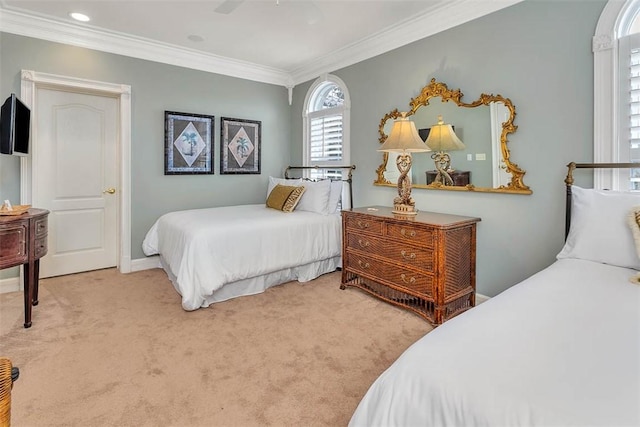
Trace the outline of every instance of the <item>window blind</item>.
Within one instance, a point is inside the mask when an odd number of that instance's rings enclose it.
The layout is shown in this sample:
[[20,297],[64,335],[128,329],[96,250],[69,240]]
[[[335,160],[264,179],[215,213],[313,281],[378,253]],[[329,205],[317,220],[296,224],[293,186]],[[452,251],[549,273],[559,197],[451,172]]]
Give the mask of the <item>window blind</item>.
[[310,140],[310,160],[312,165],[317,164],[325,164],[328,162],[340,162],[342,158],[343,123],[341,114],[313,118],[311,119]]
[[[640,162],[640,47],[636,47],[629,50],[628,86],[629,90],[628,95],[628,134],[622,135],[621,142],[622,157],[628,157],[628,162]],[[640,168],[631,170],[630,179],[630,190],[640,190]]]

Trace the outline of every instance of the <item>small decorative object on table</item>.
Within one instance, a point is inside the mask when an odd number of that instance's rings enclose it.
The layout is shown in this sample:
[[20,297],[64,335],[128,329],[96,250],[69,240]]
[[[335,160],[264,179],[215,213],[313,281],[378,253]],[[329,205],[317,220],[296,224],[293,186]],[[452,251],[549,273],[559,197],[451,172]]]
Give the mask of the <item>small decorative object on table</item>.
[[0,215],[20,215],[27,212],[31,205],[14,205],[12,206],[9,200],[5,200],[3,204],[0,207]]

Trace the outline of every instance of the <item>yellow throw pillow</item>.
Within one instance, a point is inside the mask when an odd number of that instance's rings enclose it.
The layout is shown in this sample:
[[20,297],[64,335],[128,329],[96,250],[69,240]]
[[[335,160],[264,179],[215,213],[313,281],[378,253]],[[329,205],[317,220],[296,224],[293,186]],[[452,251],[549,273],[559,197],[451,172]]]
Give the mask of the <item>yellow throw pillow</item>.
[[[632,234],[636,248],[637,255],[640,257],[640,206],[635,206],[629,214],[627,220],[632,232]],[[640,284],[640,273],[638,273],[629,279],[634,284]]]
[[266,202],[267,207],[287,212],[292,212],[298,203],[305,190],[305,186],[288,186],[277,184],[273,189],[269,195]]

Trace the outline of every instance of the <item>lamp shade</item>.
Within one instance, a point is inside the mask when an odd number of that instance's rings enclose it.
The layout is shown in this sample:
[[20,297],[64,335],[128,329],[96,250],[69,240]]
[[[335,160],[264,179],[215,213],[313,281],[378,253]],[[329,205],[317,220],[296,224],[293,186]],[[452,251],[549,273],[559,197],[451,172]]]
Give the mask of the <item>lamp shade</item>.
[[438,116],[438,124],[435,125],[430,129],[426,144],[432,151],[448,151],[461,150],[465,148],[465,146],[462,141],[458,138],[450,124],[445,124],[441,116]]
[[390,134],[382,146],[377,151],[396,152],[419,152],[430,151],[429,147],[426,145],[420,137],[413,121],[411,121],[403,115],[394,122],[392,130]]

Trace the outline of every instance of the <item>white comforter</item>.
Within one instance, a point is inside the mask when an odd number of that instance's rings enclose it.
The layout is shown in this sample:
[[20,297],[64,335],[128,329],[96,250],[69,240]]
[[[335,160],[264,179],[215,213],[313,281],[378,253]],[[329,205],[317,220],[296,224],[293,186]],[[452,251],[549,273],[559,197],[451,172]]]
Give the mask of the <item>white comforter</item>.
[[175,276],[174,284],[182,297],[182,305],[185,310],[194,310],[207,305],[206,298],[226,284],[305,264],[338,256],[341,252],[341,219],[339,214],[325,215],[303,211],[286,213],[259,205],[235,206],[181,211],[165,214],[156,221],[144,239],[143,250],[146,255],[160,254],[165,264]]
[[414,344],[386,371],[377,379],[359,405],[350,422],[352,426],[640,426],[640,286],[628,282],[637,271],[582,260],[564,259],[481,305],[447,322]]

